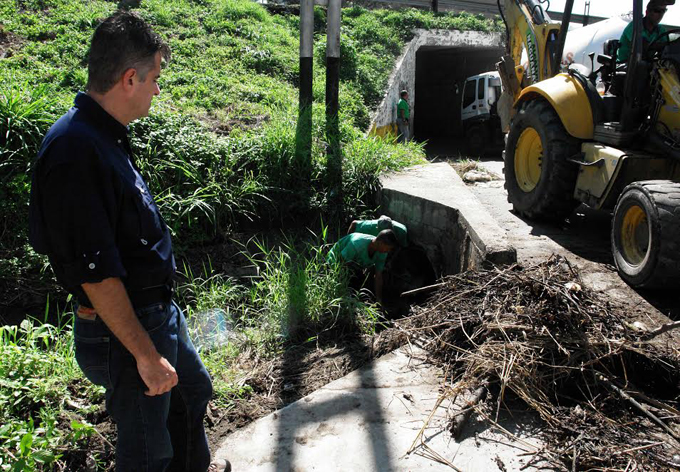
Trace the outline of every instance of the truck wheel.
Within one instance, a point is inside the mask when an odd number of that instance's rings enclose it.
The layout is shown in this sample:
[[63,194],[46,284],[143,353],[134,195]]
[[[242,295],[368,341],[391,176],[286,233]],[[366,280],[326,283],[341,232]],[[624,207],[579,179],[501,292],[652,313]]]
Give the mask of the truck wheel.
[[579,151],[579,141],[567,133],[558,116],[548,102],[542,99],[532,99],[523,104],[512,121],[506,144],[504,172],[505,176],[505,187],[508,193],[508,201],[518,213],[529,218],[548,220],[560,220],[569,215],[577,203],[573,197],[578,171],[578,166],[567,161]]
[[470,127],[466,133],[467,145],[467,155],[475,157],[482,156],[486,147],[489,142],[489,133],[485,126],[478,124]]
[[664,180],[650,181],[634,182],[626,187],[619,197],[614,212],[611,236],[612,253],[620,275],[626,282],[635,287],[658,288],[680,287],[680,183]]

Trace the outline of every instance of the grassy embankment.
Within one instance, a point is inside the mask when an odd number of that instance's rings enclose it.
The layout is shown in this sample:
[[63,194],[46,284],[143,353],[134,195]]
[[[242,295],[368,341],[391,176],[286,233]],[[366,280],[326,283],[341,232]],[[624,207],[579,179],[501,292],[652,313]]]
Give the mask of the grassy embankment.
[[[144,0],[136,10],[168,40],[174,54],[161,79],[162,95],[156,99],[149,118],[131,125],[132,141],[139,162],[172,229],[183,277],[178,298],[189,316],[215,307],[225,311],[241,332],[238,341],[205,354],[206,363],[215,379],[216,407],[227,408],[234,399],[249,396],[249,385],[237,383],[238,366],[232,361],[246,349],[268,357],[279,355],[285,341],[303,342],[332,327],[370,332],[379,318],[375,309],[351,296],[341,271],[324,263],[327,229],[317,221],[325,215],[358,215],[371,212],[379,173],[420,162],[424,156],[420,145],[401,146],[386,140],[363,137],[371,109],[379,102],[394,61],[415,28],[492,29],[498,25],[470,15],[433,14],[416,11],[369,11],[356,7],[343,10],[341,85],[342,204],[333,207],[326,171],[323,101],[325,85],[323,65],[325,12],[316,9],[312,162],[300,162],[295,156],[298,65],[298,18],[290,15],[270,15],[264,8],[247,0]],[[33,252],[27,242],[26,220],[31,164],[40,141],[50,123],[70,106],[75,92],[84,89],[86,47],[97,21],[114,11],[117,2],[88,0],[20,0],[0,2],[0,111],[0,281],[8,290],[5,302],[27,303],[26,298],[45,304],[45,311],[63,313],[64,322],[55,326],[25,321],[21,326],[0,328],[0,470],[28,470],[73,464],[76,452],[97,432],[87,422],[101,402],[101,391],[84,381],[73,358],[69,320],[72,307],[64,294],[46,298],[54,284],[45,259]],[[319,232],[304,243],[292,241],[272,247],[260,242],[245,257],[260,270],[248,284],[212,267],[209,257],[191,268],[182,261],[194,248],[219,243],[248,224],[263,227],[316,219]],[[299,329],[291,336],[291,319]]]

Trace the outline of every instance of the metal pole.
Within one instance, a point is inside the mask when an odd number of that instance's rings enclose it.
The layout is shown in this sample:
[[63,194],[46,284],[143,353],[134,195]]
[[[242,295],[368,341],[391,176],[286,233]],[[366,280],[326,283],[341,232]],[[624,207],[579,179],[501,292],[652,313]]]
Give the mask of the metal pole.
[[567,0],[564,9],[564,11],[558,39],[557,51],[553,59],[552,72],[553,75],[557,73],[560,69],[563,52],[572,12],[574,0]]
[[340,205],[342,201],[341,191],[342,185],[342,159],[340,145],[339,116],[339,84],[340,62],[340,40],[341,8],[342,0],[329,0],[327,11],[327,40],[326,63],[326,136],[328,144],[327,159],[327,172],[331,193],[331,202],[335,205],[336,209],[341,210]]
[[314,16],[314,5],[313,0],[300,0],[300,92],[300,108],[311,106],[312,102],[313,53],[313,38]]
[[440,12],[439,11],[439,1],[437,0],[432,0],[432,11],[436,13]]
[[642,0],[635,0],[633,10],[633,21],[634,25],[633,32],[630,57],[628,62],[624,92],[624,103],[620,120],[621,127],[621,131],[626,132],[633,130],[639,122],[637,117],[639,108],[637,101],[639,90],[641,83],[641,70],[644,70],[644,64],[642,64],[643,38],[643,23]]
[[329,0],[327,14],[327,40],[326,63],[327,72],[326,77],[326,112],[328,117],[337,119],[338,113],[339,69],[340,71],[340,34],[341,12],[341,0]]
[[313,0],[300,0],[300,52],[299,67],[300,71],[299,92],[299,110],[296,134],[296,159],[300,169],[300,177],[304,179],[311,170],[312,116],[313,88],[313,52],[314,4]]

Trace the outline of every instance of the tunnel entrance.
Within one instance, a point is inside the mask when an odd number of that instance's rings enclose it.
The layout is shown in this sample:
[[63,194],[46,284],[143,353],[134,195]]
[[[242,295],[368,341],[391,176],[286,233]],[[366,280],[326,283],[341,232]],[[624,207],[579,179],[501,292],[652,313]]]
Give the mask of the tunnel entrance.
[[426,252],[423,248],[413,245],[408,247],[400,248],[389,258],[385,274],[383,294],[383,301],[385,310],[390,318],[399,318],[408,315],[411,306],[423,302],[426,296],[420,295],[404,297],[402,293],[433,284],[436,280],[436,275],[434,269],[427,256]]
[[420,141],[442,138],[460,138],[463,134],[460,118],[460,109],[464,82],[467,77],[481,73],[495,70],[495,65],[504,53],[504,49],[496,46],[462,46],[456,47],[434,46],[424,46],[419,48],[416,54],[414,121],[414,138]]

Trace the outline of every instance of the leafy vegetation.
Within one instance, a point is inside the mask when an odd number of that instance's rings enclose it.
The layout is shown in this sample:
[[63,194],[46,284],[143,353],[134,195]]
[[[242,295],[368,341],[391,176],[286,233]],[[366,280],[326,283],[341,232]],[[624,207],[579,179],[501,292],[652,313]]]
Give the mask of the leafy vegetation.
[[[238,368],[234,360],[247,349],[268,357],[279,354],[287,342],[304,342],[330,330],[371,333],[379,321],[378,309],[354,297],[342,268],[325,264],[326,248],[334,238],[318,217],[365,215],[373,210],[379,174],[423,161],[421,144],[399,145],[389,139],[365,138],[371,109],[380,101],[395,59],[417,28],[497,29],[498,23],[467,14],[434,14],[415,10],[385,11],[351,7],[343,11],[339,138],[342,151],[341,186],[329,178],[324,100],[325,11],[315,9],[314,94],[311,161],[302,163],[296,154],[299,19],[292,15],[272,15],[262,6],[248,0],[143,0],[136,9],[168,42],[174,55],[161,76],[162,94],[155,100],[150,116],[131,125],[131,145],[172,232],[180,260],[195,248],[225,241],[231,233],[254,227],[262,229],[306,222],[322,230],[320,234],[274,243],[264,238],[248,242],[242,250],[247,264],[257,268],[252,277],[237,279],[203,259],[201,275],[195,275],[196,265],[186,263],[178,297],[195,329],[199,315],[219,309],[237,335],[229,344],[203,352],[203,357],[214,378],[217,403],[225,408],[250,394],[250,387],[237,382]],[[31,163],[50,124],[70,107],[75,93],[85,88],[87,43],[98,22],[115,10],[117,2],[98,0],[18,0],[0,3],[0,206],[0,287],[35,287],[51,277],[44,257],[34,254],[26,240]],[[87,444],[98,434],[89,421],[103,394],[83,379],[73,357],[69,316],[55,325],[29,322],[0,328],[0,469],[17,471],[76,466],[71,451]],[[58,314],[73,308],[62,293]],[[93,460],[106,462],[105,455]]]

